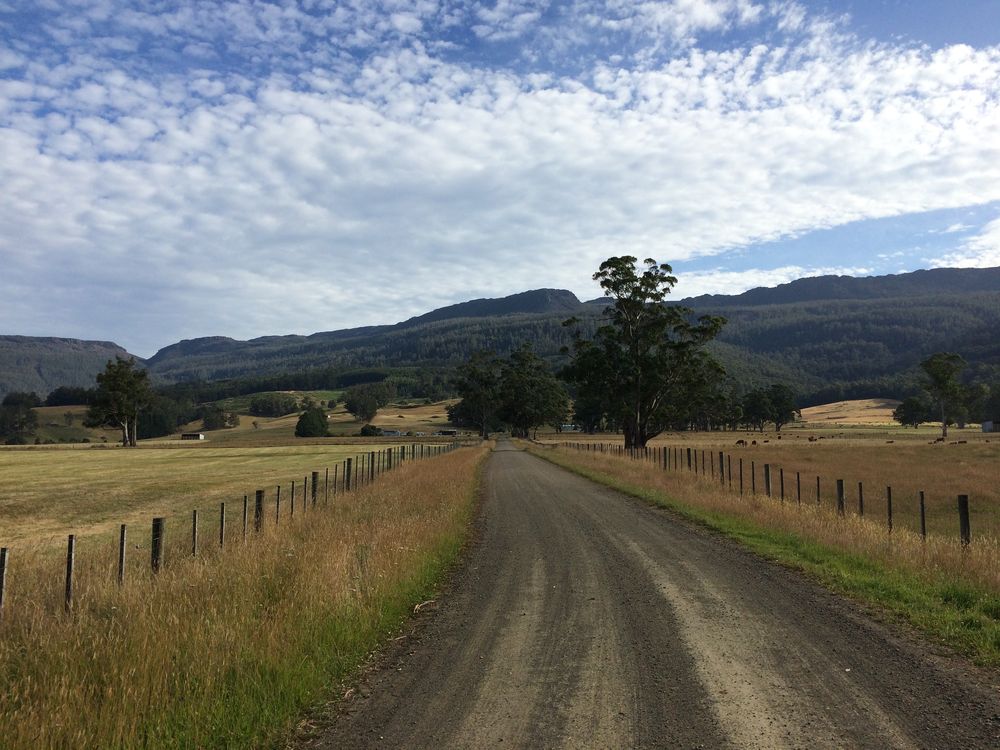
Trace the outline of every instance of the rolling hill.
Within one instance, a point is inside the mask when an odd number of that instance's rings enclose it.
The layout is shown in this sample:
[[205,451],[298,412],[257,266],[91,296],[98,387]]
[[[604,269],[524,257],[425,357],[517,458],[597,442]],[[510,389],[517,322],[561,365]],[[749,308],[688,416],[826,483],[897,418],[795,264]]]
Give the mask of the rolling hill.
[[[937,351],[959,351],[970,363],[970,374],[996,381],[1000,374],[1000,268],[983,269],[938,269],[888,276],[861,278],[829,276],[802,279],[772,288],[758,288],[739,295],[708,295],[681,300],[698,314],[722,314],[729,321],[712,349],[735,379],[748,384],[776,381],[788,382],[813,403],[863,397],[897,395],[911,387],[920,360]],[[221,380],[327,368],[340,371],[362,368],[449,367],[465,360],[472,352],[486,347],[504,354],[528,340],[541,355],[555,362],[561,360],[560,349],[570,342],[563,320],[576,315],[585,330],[597,327],[604,306],[601,299],[581,302],[567,290],[538,289],[497,299],[482,299],[451,305],[396,324],[315,333],[309,336],[267,336],[245,341],[216,336],[182,341],[163,348],[145,363],[159,383]],[[57,385],[90,384],[106,359],[125,351],[111,343],[0,336],[0,391],[33,389],[43,392]]]

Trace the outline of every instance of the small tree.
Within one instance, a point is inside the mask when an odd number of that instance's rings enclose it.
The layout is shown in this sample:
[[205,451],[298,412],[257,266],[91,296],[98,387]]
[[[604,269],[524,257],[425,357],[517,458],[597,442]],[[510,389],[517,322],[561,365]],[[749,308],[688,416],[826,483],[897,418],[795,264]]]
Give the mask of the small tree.
[[940,416],[942,427],[942,437],[946,439],[948,426],[960,412],[963,400],[963,391],[959,377],[967,362],[959,355],[952,353],[937,353],[920,363],[927,379],[924,387],[934,405],[936,413]]
[[239,416],[237,413],[224,410],[221,406],[212,404],[202,408],[202,426],[205,431],[209,431],[235,427],[239,425]]
[[3,404],[0,408],[0,439],[9,444],[26,444],[35,433],[38,423],[37,414],[25,401],[10,403],[5,399]]
[[295,430],[296,437],[325,437],[328,431],[327,418],[325,411],[321,407],[313,406],[306,409],[299,418]]
[[490,429],[494,426],[500,406],[501,362],[494,352],[483,350],[474,353],[468,361],[459,367],[456,388],[461,400],[454,408],[449,410],[449,418],[454,422],[465,422],[477,428],[484,439],[488,437]]
[[795,401],[795,393],[789,386],[782,384],[772,384],[767,391],[768,399],[771,406],[769,420],[775,424],[776,432],[780,432],[782,426],[794,420],[800,413]]
[[347,389],[344,394],[345,407],[358,421],[369,422],[377,415],[378,409],[388,404],[395,395],[395,390],[391,383],[382,382],[357,385]]
[[770,420],[773,409],[767,389],[757,388],[744,395],[741,408],[741,422],[749,428],[763,432],[766,424]]
[[84,424],[89,427],[113,427],[121,430],[123,446],[135,446],[137,438],[137,425],[139,412],[148,406],[152,398],[147,371],[137,368],[133,358],[126,359],[117,356],[115,361],[108,361],[105,370],[97,375],[97,388]]
[[892,416],[894,420],[904,426],[911,426],[916,429],[923,423],[930,419],[931,408],[925,399],[915,396],[904,399],[893,412]]

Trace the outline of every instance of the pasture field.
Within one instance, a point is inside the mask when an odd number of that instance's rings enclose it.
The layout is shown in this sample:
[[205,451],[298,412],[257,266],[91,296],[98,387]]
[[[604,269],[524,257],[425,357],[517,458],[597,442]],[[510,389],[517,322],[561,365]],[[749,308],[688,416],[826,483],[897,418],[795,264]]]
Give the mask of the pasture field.
[[[892,487],[894,527],[919,530],[919,491],[925,492],[928,533],[953,537],[958,535],[957,494],[969,494],[973,537],[1000,538],[1000,438],[974,430],[950,430],[948,443],[933,443],[940,430],[933,428],[912,429],[839,426],[833,430],[783,429],[780,440],[776,433],[713,432],[709,433],[667,433],[650,442],[650,448],[677,447],[685,454],[688,447],[697,453],[700,462],[703,449],[708,470],[717,463],[719,450],[733,459],[734,485],[737,481],[739,460],[743,459],[745,488],[751,487],[750,471],[753,464],[758,492],[763,492],[763,464],[771,464],[774,492],[777,496],[780,470],[784,469],[786,498],[797,499],[796,472],[800,475],[803,503],[816,502],[816,476],[820,477],[821,503],[834,503],[836,479],[844,479],[847,509],[855,514],[858,509],[858,483],[862,482],[865,517],[880,522],[886,518],[886,487]],[[621,444],[621,436],[568,434],[543,436],[544,442],[570,442]],[[745,440],[749,446],[736,446],[738,440]]]
[[[261,447],[279,444],[296,445],[304,442],[293,435],[299,416],[298,412],[273,418],[256,417],[240,411],[240,424],[233,428],[205,432],[206,442],[218,446]],[[429,437],[438,430],[451,428],[447,415],[447,408],[456,400],[447,400],[430,404],[398,402],[381,408],[371,423],[381,428],[415,433],[420,432]],[[327,410],[330,436],[341,438],[350,438],[357,435],[364,423],[359,421],[347,411],[343,404],[338,404],[333,410]],[[147,443],[179,442],[179,432],[201,432],[201,421],[195,421],[178,429],[178,434],[152,440]],[[318,394],[332,394],[337,392],[290,392],[291,395]]]
[[[428,460],[397,463],[391,474],[328,498],[320,491],[318,505],[276,518],[271,491],[262,530],[244,536],[234,513],[223,548],[206,532],[198,556],[190,554],[190,508],[222,498],[232,500],[257,485],[278,484],[356,452],[353,446],[307,445],[299,448],[237,449],[188,448],[0,451],[3,496],[15,487],[19,500],[0,505],[5,538],[15,516],[20,541],[12,547],[0,636],[0,735],[4,748],[71,747],[169,748],[282,746],[305,711],[328,699],[338,682],[353,674],[371,652],[394,631],[418,603],[433,598],[437,583],[466,540],[484,448],[465,448]],[[73,607],[63,612],[62,568],[55,551],[33,547],[27,539],[60,526],[91,534],[78,545]],[[113,544],[97,532],[132,512],[142,519],[141,536],[129,537],[130,564],[124,587],[116,582]],[[185,515],[168,517],[165,568],[155,575],[149,569],[149,514],[184,509]]]
[[287,504],[293,479],[300,495],[303,476],[319,470],[323,482],[326,467],[331,470],[347,458],[400,445],[396,442],[361,440],[335,444],[328,440],[300,441],[296,444],[261,447],[217,447],[212,444],[192,446],[192,442],[150,442],[134,450],[117,447],[47,447],[35,449],[0,449],[0,546],[64,544],[66,535],[114,537],[121,522],[139,527],[146,533],[152,516],[188,518],[193,509],[201,509],[208,524],[215,520],[220,502],[226,502],[233,511],[242,510],[242,496],[265,488],[269,504],[281,485]]

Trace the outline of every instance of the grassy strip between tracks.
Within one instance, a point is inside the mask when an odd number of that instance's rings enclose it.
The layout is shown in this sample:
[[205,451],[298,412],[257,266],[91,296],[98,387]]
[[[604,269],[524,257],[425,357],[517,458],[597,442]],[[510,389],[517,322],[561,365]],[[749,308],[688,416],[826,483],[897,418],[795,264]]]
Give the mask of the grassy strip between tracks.
[[984,667],[1000,667],[1000,553],[996,540],[978,539],[964,552],[957,541],[932,538],[925,542],[911,532],[889,534],[877,522],[850,516],[840,517],[829,507],[795,504],[761,496],[744,497],[686,473],[674,474],[647,462],[533,446],[529,450],[534,454],[593,481],[663,507],[736,540],[766,558],[806,572],[831,589],[877,607],[906,622]]
[[485,449],[463,449],[432,460],[404,465],[392,474],[355,493],[337,496],[329,506],[295,516],[212,555],[175,559],[155,578],[149,575],[119,589],[110,570],[81,569],[73,614],[64,614],[49,570],[31,569],[28,557],[19,557],[8,582],[15,583],[0,623],[0,735],[4,748],[66,747],[81,748],[192,748],[279,746],[299,717],[357,669],[371,651],[403,622],[415,603],[429,598],[466,540]]

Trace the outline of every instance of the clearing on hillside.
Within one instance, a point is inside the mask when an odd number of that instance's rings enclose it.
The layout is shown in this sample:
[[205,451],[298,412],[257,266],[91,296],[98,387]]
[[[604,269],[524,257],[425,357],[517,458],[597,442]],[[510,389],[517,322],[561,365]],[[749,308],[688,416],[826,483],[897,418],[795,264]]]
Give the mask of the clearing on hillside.
[[802,421],[819,426],[823,424],[860,425],[871,425],[894,424],[892,413],[901,402],[893,399],[878,398],[840,401],[806,408],[802,410]]

